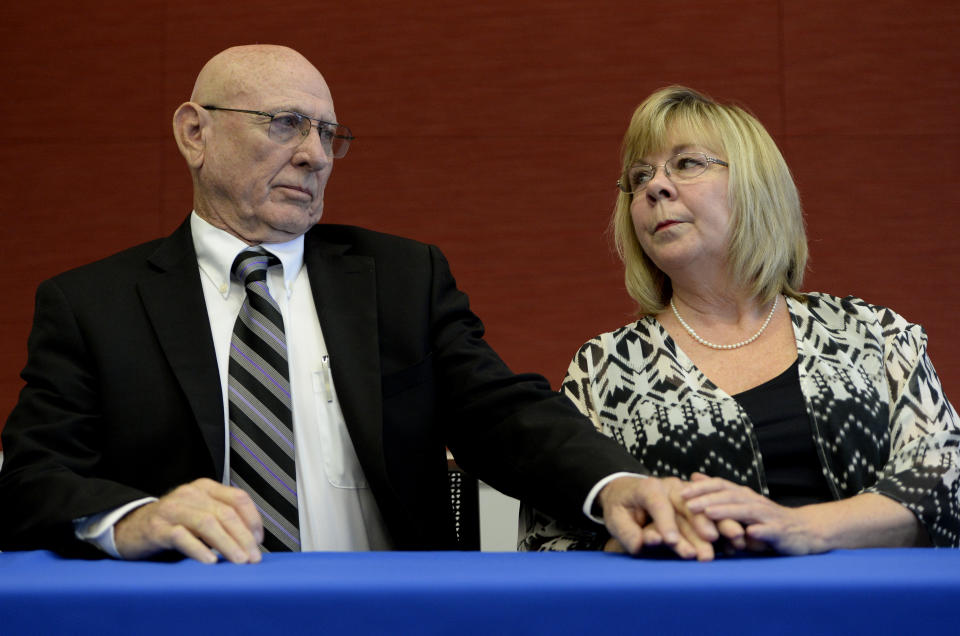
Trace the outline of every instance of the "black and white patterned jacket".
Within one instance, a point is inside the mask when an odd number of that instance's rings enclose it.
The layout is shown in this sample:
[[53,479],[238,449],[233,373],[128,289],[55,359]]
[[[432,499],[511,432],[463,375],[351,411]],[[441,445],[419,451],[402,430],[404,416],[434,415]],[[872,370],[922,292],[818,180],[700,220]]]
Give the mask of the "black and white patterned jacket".
[[[891,310],[852,297],[842,298],[812,292],[805,303],[788,298],[798,352],[800,382],[819,459],[833,496],[839,500],[865,492],[879,492],[899,502],[916,514],[936,546],[960,546],[960,419],[944,394],[927,352],[924,328],[910,323]],[[598,428],[636,455],[653,475],[687,478],[694,470],[728,479],[769,495],[756,438],[749,417],[736,401],[702,374],[655,319],[648,317],[595,338],[582,346],[571,363],[561,389]],[[600,527],[595,534],[567,527],[524,505],[521,517],[520,550],[599,549],[607,536]]]

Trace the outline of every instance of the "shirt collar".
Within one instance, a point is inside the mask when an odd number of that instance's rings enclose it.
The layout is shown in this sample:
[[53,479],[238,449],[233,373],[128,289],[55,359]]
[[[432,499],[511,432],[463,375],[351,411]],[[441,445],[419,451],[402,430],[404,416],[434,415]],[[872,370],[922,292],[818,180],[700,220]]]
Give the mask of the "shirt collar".
[[[252,247],[235,236],[210,224],[194,211],[190,219],[193,241],[200,269],[216,286],[225,299],[229,296],[231,285],[230,270],[237,255],[242,251]],[[288,297],[292,293],[293,285],[302,267],[304,239],[301,235],[291,240],[281,243],[265,243],[258,246],[273,254],[281,261],[283,273],[285,290]]]

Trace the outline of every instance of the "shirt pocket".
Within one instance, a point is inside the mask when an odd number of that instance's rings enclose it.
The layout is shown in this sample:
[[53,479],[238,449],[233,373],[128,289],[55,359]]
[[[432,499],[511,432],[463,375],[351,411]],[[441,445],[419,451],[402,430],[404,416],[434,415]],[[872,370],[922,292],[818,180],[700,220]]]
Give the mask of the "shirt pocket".
[[316,409],[316,423],[319,439],[324,471],[329,482],[333,487],[349,489],[367,489],[369,485],[363,472],[338,402],[329,378],[329,371],[325,370],[313,373],[313,386]]

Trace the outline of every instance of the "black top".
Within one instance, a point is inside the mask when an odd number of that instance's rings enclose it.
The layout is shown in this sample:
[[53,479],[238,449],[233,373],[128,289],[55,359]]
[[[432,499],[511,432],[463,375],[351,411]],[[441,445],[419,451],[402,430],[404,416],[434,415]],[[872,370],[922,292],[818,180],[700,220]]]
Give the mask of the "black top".
[[784,506],[797,506],[833,500],[814,446],[810,420],[799,382],[798,359],[786,371],[765,383],[733,396],[753,422],[771,499]]

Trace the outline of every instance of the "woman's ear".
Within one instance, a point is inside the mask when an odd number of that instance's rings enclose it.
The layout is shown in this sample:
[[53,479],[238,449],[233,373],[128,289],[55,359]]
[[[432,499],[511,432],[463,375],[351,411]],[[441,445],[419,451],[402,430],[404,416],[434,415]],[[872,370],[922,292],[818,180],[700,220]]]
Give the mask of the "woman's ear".
[[205,111],[197,104],[190,102],[185,102],[175,111],[173,119],[173,132],[180,152],[187,162],[188,166],[193,170],[199,169],[203,164],[205,153],[205,138],[204,134],[207,120]]

